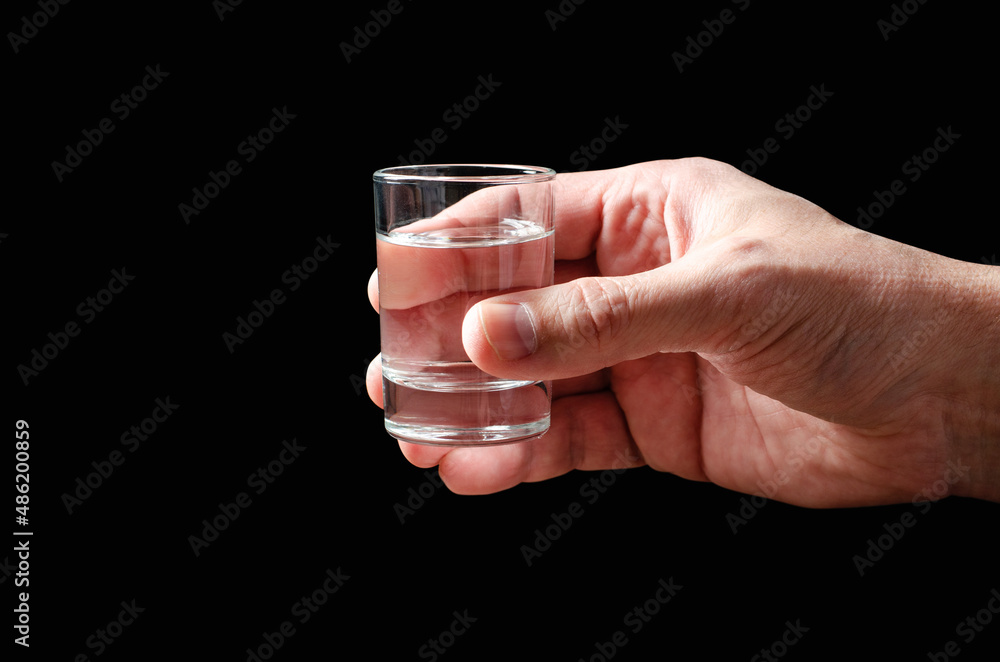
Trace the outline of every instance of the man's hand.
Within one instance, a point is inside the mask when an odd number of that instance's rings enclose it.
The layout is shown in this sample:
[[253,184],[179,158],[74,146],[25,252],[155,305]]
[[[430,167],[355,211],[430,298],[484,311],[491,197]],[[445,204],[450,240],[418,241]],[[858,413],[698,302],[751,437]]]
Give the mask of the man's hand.
[[[820,507],[906,502],[921,494],[940,498],[942,484],[952,493],[1000,500],[1000,275],[997,268],[955,261],[858,230],[803,199],[773,188],[726,165],[700,158],[639,164],[615,170],[559,175],[555,183],[557,285],[498,296],[474,305],[464,318],[463,343],[470,358],[482,369],[500,377],[555,381],[551,431],[537,440],[500,447],[453,449],[400,443],[406,458],[420,467],[439,465],[442,478],[455,493],[491,493],[527,481],[545,480],[574,469],[591,470],[642,465],[749,493],[761,493],[789,503]],[[368,394],[381,406],[381,374],[377,359],[368,370]],[[375,279],[368,289],[377,311]]]

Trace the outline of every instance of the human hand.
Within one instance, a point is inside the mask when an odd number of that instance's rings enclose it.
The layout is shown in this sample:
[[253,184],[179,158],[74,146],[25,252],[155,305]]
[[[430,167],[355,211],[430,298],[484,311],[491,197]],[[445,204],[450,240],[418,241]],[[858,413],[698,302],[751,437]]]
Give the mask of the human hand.
[[[505,378],[554,380],[551,430],[540,439],[499,447],[451,448],[399,443],[408,460],[420,467],[438,466],[443,481],[456,493],[489,493],[569,472],[643,465],[747,493],[761,493],[786,502],[817,507],[894,503],[957,494],[1000,500],[1000,275],[996,268],[953,260],[857,230],[800,197],[775,189],[726,165],[700,158],[639,164],[614,170],[558,175],[555,186],[557,285],[494,297],[473,306],[463,320],[463,344],[470,358],[485,371]],[[368,395],[382,406],[380,363],[376,358],[368,370]],[[378,311],[377,279],[372,277],[368,294]]]

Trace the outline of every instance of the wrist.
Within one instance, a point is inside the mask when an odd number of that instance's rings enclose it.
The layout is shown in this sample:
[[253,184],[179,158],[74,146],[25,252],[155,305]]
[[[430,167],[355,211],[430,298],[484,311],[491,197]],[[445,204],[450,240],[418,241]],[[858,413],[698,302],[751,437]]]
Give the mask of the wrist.
[[948,456],[969,468],[952,489],[953,494],[1000,502],[1000,269],[991,266],[949,261],[957,273],[951,280],[959,306],[959,313],[954,319],[954,327],[948,330],[948,358],[939,377],[938,394],[942,404],[943,427],[946,438]]

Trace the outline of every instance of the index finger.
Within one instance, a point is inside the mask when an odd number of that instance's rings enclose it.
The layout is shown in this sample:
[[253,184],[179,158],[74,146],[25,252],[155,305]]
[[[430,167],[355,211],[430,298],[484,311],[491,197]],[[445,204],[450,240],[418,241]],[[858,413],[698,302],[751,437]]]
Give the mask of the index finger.
[[[659,242],[668,239],[668,230],[665,224],[670,207],[667,202],[670,191],[670,179],[683,170],[679,161],[654,161],[605,170],[558,174],[553,185],[555,240],[555,255],[557,260],[576,260],[605,253],[616,265],[606,265],[617,274],[626,266],[641,270],[662,264],[662,258],[669,256],[669,248]],[[643,251],[645,247],[657,248],[658,257],[637,255],[637,251]],[[683,201],[677,200],[678,207],[683,208]],[[678,186],[678,194],[683,191],[686,187]]]

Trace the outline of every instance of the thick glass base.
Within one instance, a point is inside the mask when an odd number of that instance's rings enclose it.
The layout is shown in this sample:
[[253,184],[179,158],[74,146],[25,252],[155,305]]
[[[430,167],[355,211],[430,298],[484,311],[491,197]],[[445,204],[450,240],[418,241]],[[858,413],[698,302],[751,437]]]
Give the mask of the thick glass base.
[[388,433],[398,440],[410,443],[439,446],[487,446],[507,444],[526,441],[542,436],[549,429],[549,417],[529,424],[513,426],[497,426],[486,428],[465,429],[450,427],[399,425],[387,420],[385,426]]
[[539,437],[547,431],[550,423],[551,385],[547,382],[520,382],[491,378],[480,381],[435,381],[433,390],[422,384],[417,388],[412,380],[398,381],[383,378],[385,426],[390,435],[403,441],[430,445],[479,446],[511,443]]

